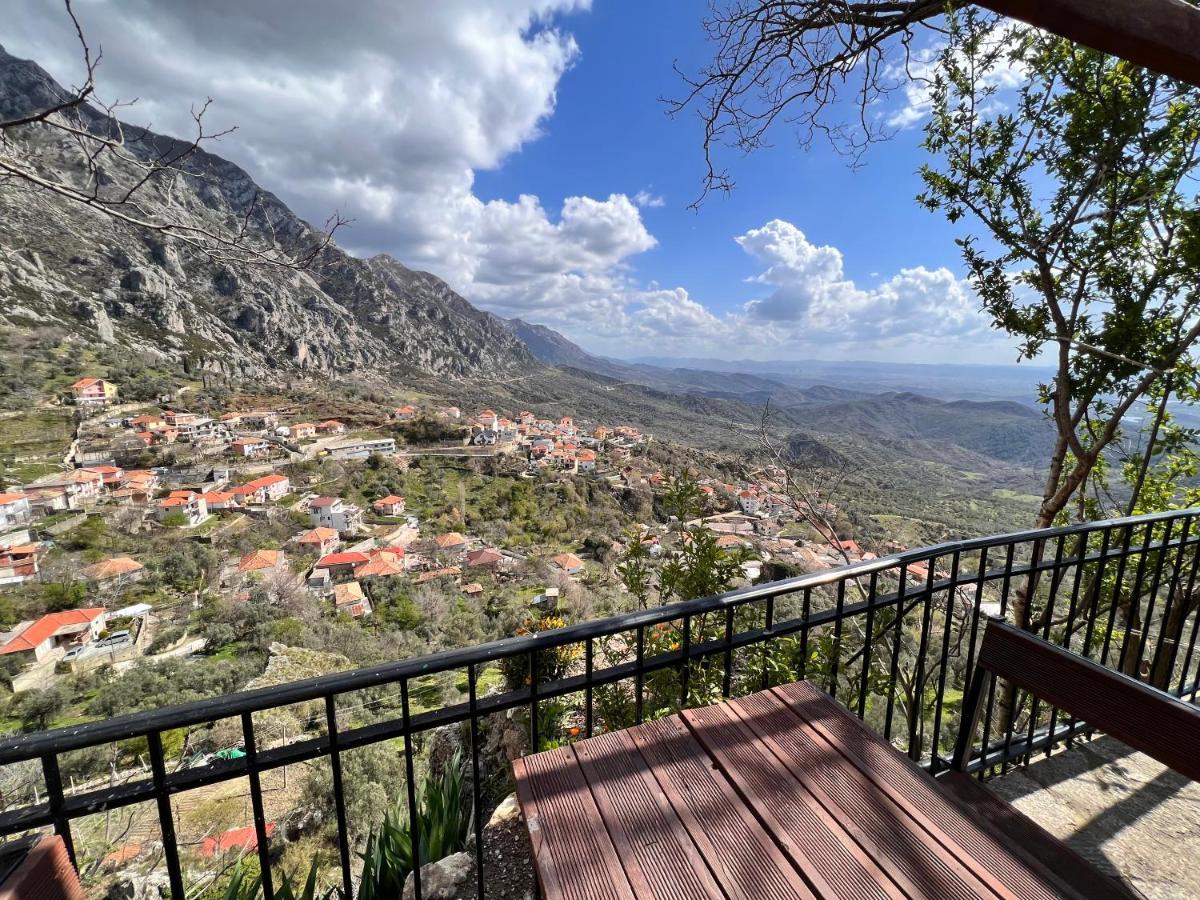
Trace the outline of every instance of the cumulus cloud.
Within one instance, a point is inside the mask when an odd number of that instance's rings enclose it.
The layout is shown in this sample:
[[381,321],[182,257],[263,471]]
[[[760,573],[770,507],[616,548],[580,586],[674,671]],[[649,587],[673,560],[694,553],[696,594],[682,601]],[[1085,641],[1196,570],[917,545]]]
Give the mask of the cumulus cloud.
[[[888,125],[900,129],[911,128],[923,123],[932,112],[932,89],[940,58],[944,51],[944,46],[935,46],[915,51],[908,64],[891,67],[887,73],[887,77],[903,82],[904,104],[887,113],[885,120]],[[1001,55],[996,60],[991,69],[979,78],[984,89],[993,89],[999,93],[1017,89],[1029,80],[1029,75],[1025,67]],[[992,33],[997,41],[1009,40],[1010,27],[999,26]],[[992,99],[989,105],[1002,103],[1001,99]]]
[[835,247],[815,245],[792,223],[777,219],[735,238],[739,245],[767,268],[748,281],[773,288],[766,296],[749,300],[741,307],[747,321],[771,331],[801,339],[852,342],[937,337],[963,338],[986,333],[990,326],[968,286],[947,269],[906,268],[871,288],[862,288],[845,276],[842,252]]
[[[587,8],[590,0],[447,0],[419,5],[370,0],[347,5],[317,0],[207,0],[203,3],[158,3],[153,0],[94,0],[78,10],[92,43],[105,49],[99,82],[103,99],[140,97],[124,117],[167,133],[190,134],[189,104],[212,96],[211,128],[237,124],[238,130],[211,148],[246,167],[257,180],[310,220],[321,222],[336,208],[356,219],[342,239],[357,253],[390,252],[412,265],[431,267],[465,286],[477,266],[492,266],[478,244],[505,222],[524,229],[535,243],[580,241],[579,257],[620,254],[634,204],[572,197],[553,226],[534,197],[510,203],[484,203],[473,194],[474,172],[495,167],[536,137],[555,108],[557,83],[580,55],[575,39],[560,26],[562,15]],[[21,16],[7,19],[4,40],[11,52],[34,58],[65,83],[79,79],[77,48],[59,0],[32,0]],[[608,237],[597,234],[609,224],[623,231]]]
[[643,189],[634,194],[633,202],[639,207],[644,208],[659,208],[665,206],[665,199],[660,195],[653,194],[647,190]]

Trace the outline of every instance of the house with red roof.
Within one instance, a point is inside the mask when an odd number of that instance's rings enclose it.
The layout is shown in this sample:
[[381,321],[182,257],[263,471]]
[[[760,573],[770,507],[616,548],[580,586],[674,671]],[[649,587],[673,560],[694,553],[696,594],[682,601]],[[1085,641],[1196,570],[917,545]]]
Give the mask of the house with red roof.
[[30,540],[29,530],[20,530],[4,535],[0,540],[0,586],[20,584],[37,579],[39,574],[40,558],[45,549],[44,545]]
[[211,491],[202,493],[199,495],[205,502],[209,511],[213,512],[234,509],[239,505],[237,499],[232,491]]
[[82,406],[106,406],[117,401],[117,388],[115,384],[100,378],[90,377],[82,377],[71,386],[75,404]]
[[738,504],[743,513],[750,515],[754,515],[758,513],[760,508],[761,502],[757,493],[749,489],[743,489],[737,493]]
[[575,575],[583,572],[584,562],[577,556],[570,553],[563,553],[552,557],[551,562],[557,568],[569,575]]
[[67,497],[67,508],[74,509],[89,507],[97,501],[102,493],[103,483],[103,475],[84,469],[75,469],[70,471],[50,473],[39,478],[26,486],[26,492],[31,493],[45,489],[52,490],[61,490]]
[[313,569],[314,574],[323,569],[330,578],[335,580],[352,576],[357,568],[369,562],[371,558],[365,553],[354,551],[345,551],[328,554],[318,559]]
[[107,613],[104,606],[84,609],[68,610],[46,615],[32,622],[23,623],[3,638],[4,643],[0,647],[0,655],[13,656],[33,662],[42,660],[60,650],[65,650],[84,645],[96,639],[105,626]]
[[289,437],[296,440],[311,438],[315,436],[317,429],[316,424],[305,422],[288,425],[287,432]]
[[346,430],[346,425],[340,421],[334,420],[327,420],[316,424],[316,431],[323,434],[343,434]]
[[591,450],[579,450],[576,454],[577,471],[584,473],[595,472],[597,461],[597,457],[595,452]]
[[122,556],[100,561],[83,569],[82,577],[97,590],[117,590],[142,579],[145,574],[145,568],[141,563],[127,556]]
[[[218,835],[204,838],[200,846],[200,855],[206,858],[214,858],[231,852],[235,852],[240,855],[256,851],[258,842],[256,829],[254,825],[248,825],[243,827],[226,831]],[[268,839],[273,835],[276,827],[276,822],[268,822],[265,826],[265,833]]]
[[355,618],[361,618],[371,613],[372,609],[370,601],[364,593],[361,585],[356,580],[334,586],[334,601],[336,611],[350,614]]
[[355,578],[378,577],[395,577],[405,575],[407,570],[404,560],[405,552],[403,548],[395,547],[381,549],[368,552],[369,560],[355,569],[354,574]]
[[397,495],[389,495],[373,502],[372,507],[375,512],[381,515],[391,517],[399,516],[403,514],[405,510],[405,498]]
[[393,413],[394,418],[398,421],[410,421],[417,416],[417,409],[411,405],[406,405],[395,409]]
[[304,552],[314,553],[319,557],[325,556],[335,551],[341,542],[340,535],[335,529],[323,527],[317,527],[303,533],[295,539]]
[[237,501],[248,504],[261,504],[271,501],[275,501],[287,495],[291,488],[289,479],[283,475],[273,473],[253,480],[243,485],[233,488],[231,492]]
[[85,467],[85,471],[91,472],[100,475],[102,480],[102,487],[112,490],[117,488],[123,483],[124,477],[124,470],[120,467],[112,465],[97,465]]
[[450,532],[435,537],[435,544],[438,552],[444,555],[455,556],[460,556],[465,553],[468,546],[468,540],[462,534],[455,532]]
[[486,548],[473,551],[467,554],[464,561],[464,565],[469,568],[475,568],[494,571],[502,566],[505,561],[505,557],[495,549]]
[[189,492],[172,492],[178,494],[184,494],[188,496],[172,496],[160,501],[156,509],[156,517],[159,521],[163,521],[176,514],[180,514],[184,517],[186,527],[194,527],[205,521],[209,516],[207,505],[202,495]]
[[253,458],[269,455],[272,445],[264,439],[255,437],[244,437],[234,440],[229,447],[230,451],[234,456],[242,458]]
[[25,493],[17,492],[0,493],[0,527],[7,527],[17,525],[28,524],[32,519],[33,515],[29,497]]
[[283,567],[285,559],[283,552],[279,550],[269,549],[258,549],[240,558],[238,572],[243,575],[255,572],[267,573],[279,570]]

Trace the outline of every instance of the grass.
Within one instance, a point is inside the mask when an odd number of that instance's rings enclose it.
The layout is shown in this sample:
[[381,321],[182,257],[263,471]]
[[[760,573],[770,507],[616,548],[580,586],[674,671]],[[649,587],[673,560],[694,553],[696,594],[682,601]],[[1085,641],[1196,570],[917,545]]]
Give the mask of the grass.
[[25,481],[59,468],[59,464],[69,448],[73,435],[73,426],[70,410],[62,408],[48,409],[30,409],[15,416],[0,418],[0,457],[24,458],[12,466],[12,471]]
[[1023,493],[1006,488],[997,488],[992,491],[992,496],[1001,499],[1014,500],[1018,501],[1036,503],[1040,502],[1041,498],[1034,494],[1027,493]]

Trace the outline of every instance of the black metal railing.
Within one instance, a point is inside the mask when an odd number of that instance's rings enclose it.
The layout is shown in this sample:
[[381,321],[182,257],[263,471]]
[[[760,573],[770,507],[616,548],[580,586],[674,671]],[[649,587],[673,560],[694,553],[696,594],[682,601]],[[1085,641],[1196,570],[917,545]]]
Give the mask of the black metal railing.
[[[351,832],[369,829],[349,820],[344,774],[348,753],[381,742],[402,742],[405,808],[415,818],[422,745],[433,729],[456,725],[468,747],[465,765],[470,775],[476,876],[481,897],[487,892],[484,780],[507,774],[507,759],[489,759],[488,730],[519,723],[524,753],[636,723],[648,717],[797,679],[812,679],[912,758],[935,773],[946,768],[957,732],[960,702],[987,615],[1005,616],[1061,645],[1182,696],[1195,697],[1200,671],[1196,577],[1200,554],[1200,510],[1189,510],[940,544],[724,594],[388,664],[0,741],[0,766],[40,762],[42,787],[27,804],[10,795],[0,816],[0,836],[49,827],[62,836],[78,868],[91,870],[108,847],[89,830],[82,843],[75,839],[87,818],[142,803],[153,804],[172,894],[184,898],[192,843],[179,836],[173,808],[190,791],[237,779],[246,779],[266,897],[273,897],[271,846],[261,778],[279,768],[321,760],[329,763],[341,884],[349,895],[356,858]],[[1086,728],[993,681],[988,685],[982,742],[972,752],[970,768],[983,779],[1086,734]],[[120,776],[115,764],[107,783],[64,787],[61,763],[80,751],[132,741],[149,757],[149,775],[134,766]],[[186,752],[164,749],[164,737],[232,722],[243,740],[244,757],[189,765]],[[290,740],[264,740],[255,716],[297,704],[314,706],[305,733]],[[443,685],[431,700],[430,679]]]

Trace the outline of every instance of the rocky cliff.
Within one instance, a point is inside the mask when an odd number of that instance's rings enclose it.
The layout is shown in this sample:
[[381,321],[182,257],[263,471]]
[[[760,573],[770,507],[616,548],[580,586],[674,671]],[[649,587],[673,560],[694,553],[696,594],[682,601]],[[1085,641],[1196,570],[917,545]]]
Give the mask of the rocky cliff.
[[[9,181],[0,181],[0,319],[19,325],[64,327],[99,341],[113,342],[145,352],[191,357],[207,367],[245,375],[275,370],[375,371],[382,374],[414,373],[470,377],[526,371],[537,362],[499,318],[477,309],[434,275],[409,269],[387,255],[362,260],[329,246],[309,270],[223,264],[170,237],[122,223],[70,200]],[[297,249],[315,245],[319,235],[272,194],[260,188],[243,169],[211,153],[196,151],[185,163],[186,176],[169,184],[148,184],[138,196],[157,211],[169,207],[171,218],[197,227],[226,231],[246,220],[251,239]],[[0,48],[0,120],[50,107],[64,92],[38,64],[13,57]],[[10,133],[5,153],[35,158],[42,173],[79,181],[86,174],[77,145],[59,132],[37,123]],[[173,138],[142,132],[126,148],[135,156],[146,157],[180,146]],[[138,172],[135,164],[109,158],[98,177],[104,186],[127,184]],[[94,132],[112,130],[113,122],[91,108],[83,119]]]

